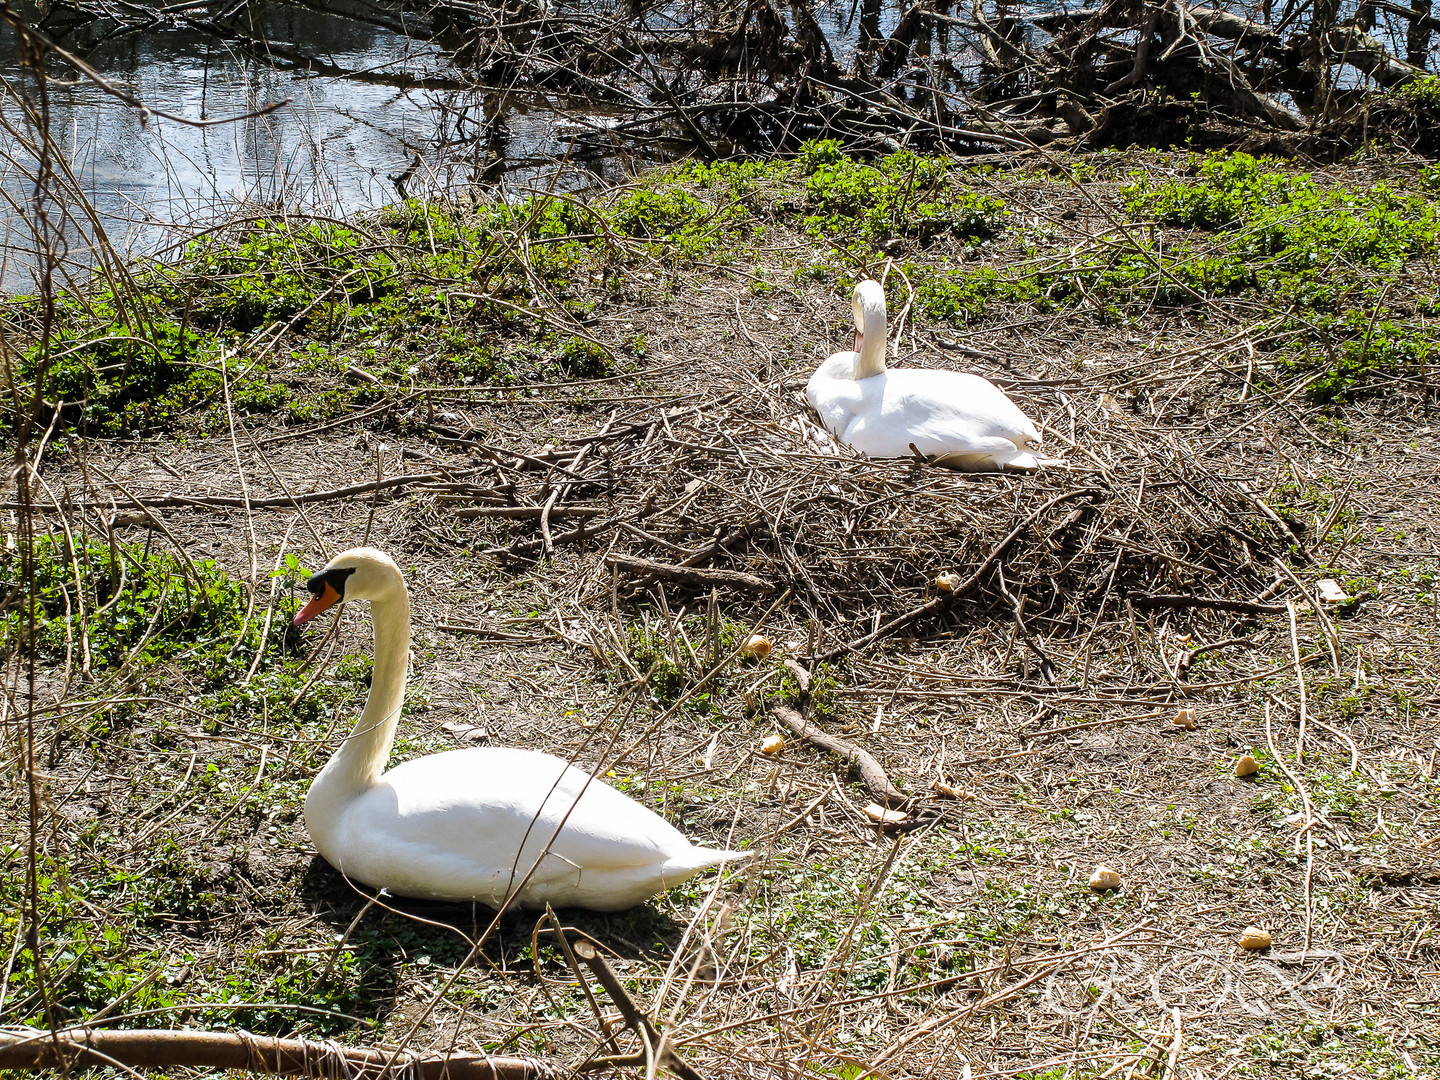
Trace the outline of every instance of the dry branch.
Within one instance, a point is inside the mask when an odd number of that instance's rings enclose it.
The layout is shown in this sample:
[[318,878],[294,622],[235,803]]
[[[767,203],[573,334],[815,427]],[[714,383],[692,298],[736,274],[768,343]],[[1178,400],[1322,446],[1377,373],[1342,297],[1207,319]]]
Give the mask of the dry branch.
[[[521,520],[530,519],[539,520],[548,508],[541,506],[503,506],[487,507],[460,507],[446,512],[453,516],[463,518],[485,518],[489,517]],[[568,517],[593,517],[606,513],[602,508],[581,506],[554,506],[549,508],[548,516],[553,519]]]
[[874,756],[847,740],[825,733],[794,710],[786,706],[776,704],[770,707],[771,715],[807,743],[838,756],[857,771],[868,792],[876,801],[893,805],[906,801],[906,796],[891,783],[886,772]]
[[332,1042],[265,1037],[251,1034],[192,1030],[148,1030],[72,1029],[53,1032],[36,1029],[7,1029],[0,1032],[0,1068],[28,1070],[121,1067],[134,1070],[174,1068],[230,1069],[270,1075],[296,1075],[320,1078],[394,1075],[399,1070],[420,1080],[558,1080],[566,1071],[557,1065],[533,1059],[488,1057],[482,1054],[416,1054],[407,1051],[338,1046]]
[[749,573],[719,569],[701,568],[662,563],[629,556],[611,555],[606,558],[606,564],[630,573],[645,574],[679,582],[699,588],[726,587],[759,592],[774,592],[776,587],[771,583]]
[[[168,494],[160,496],[134,498],[131,502],[143,508],[216,507],[250,509],[266,509],[283,508],[339,500],[355,496],[443,482],[450,478],[435,474],[422,475],[402,475],[330,490],[252,499],[229,496],[191,496]],[[96,509],[108,510],[113,506],[109,501],[95,500],[62,501],[56,507],[63,510]],[[0,503],[0,509],[25,509],[19,502]]]
[[[684,1080],[700,1080],[698,1073],[675,1055],[655,1025],[633,1000],[596,947],[590,941],[580,940],[575,942],[571,950],[576,958],[584,963],[618,1007],[627,1025],[645,1039],[648,1047],[659,1050],[659,1061]],[[640,1061],[621,1059],[601,1059],[591,1064],[599,1068],[646,1063],[642,1054]]]
[[835,647],[815,657],[816,661],[828,661],[846,653],[855,651],[931,613],[946,609],[957,599],[972,590],[1016,539],[1020,537],[1031,525],[1057,504],[1077,498],[1102,494],[1098,489],[1086,488],[1068,492],[1051,499],[1027,517],[994,547],[971,575],[947,594],[943,594],[903,614],[852,642]]
[[1137,608],[1206,608],[1217,610],[1261,614],[1277,614],[1286,611],[1284,605],[1273,605],[1233,599],[1205,597],[1177,594],[1136,594],[1129,597],[1130,602]]

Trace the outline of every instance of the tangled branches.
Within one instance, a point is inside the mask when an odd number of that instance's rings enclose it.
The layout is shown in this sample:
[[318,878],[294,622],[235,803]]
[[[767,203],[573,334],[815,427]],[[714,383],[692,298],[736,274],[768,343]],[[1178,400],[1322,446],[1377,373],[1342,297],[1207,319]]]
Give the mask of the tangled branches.
[[748,0],[743,6],[708,0],[684,7],[638,4],[616,13],[525,2],[494,6],[459,0],[377,3],[340,7],[312,0],[298,6],[437,43],[453,61],[451,71],[351,71],[274,38],[251,5],[198,0],[154,10],[87,0],[77,8],[56,8],[47,19],[53,31],[78,33],[90,44],[172,27],[198,32],[256,58],[302,70],[405,87],[524,95],[562,93],[607,111],[604,121],[581,117],[579,140],[637,147],[678,140],[709,156],[791,149],[807,138],[838,138],[857,148],[944,147],[967,153],[1051,144],[1072,148],[1137,145],[1231,145],[1279,139],[1277,147],[1335,155],[1383,132],[1424,151],[1434,108],[1420,86],[1435,20],[1425,11],[1391,3],[1361,3],[1343,21],[1335,3],[1289,4],[1277,17],[1269,8],[1249,14],[1172,0],[1118,3],[1044,14],[976,0],[964,16],[938,0],[886,4],[867,0],[846,16],[820,12],[807,0]]

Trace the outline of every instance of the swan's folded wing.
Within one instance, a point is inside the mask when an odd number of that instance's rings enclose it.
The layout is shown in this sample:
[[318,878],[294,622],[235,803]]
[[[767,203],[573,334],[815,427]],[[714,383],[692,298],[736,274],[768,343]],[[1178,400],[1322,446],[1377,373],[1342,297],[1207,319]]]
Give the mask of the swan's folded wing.
[[546,883],[554,887],[600,873],[632,870],[649,874],[695,850],[679,831],[639,803],[550,755],[502,748],[485,748],[430,755],[394,768],[346,811],[343,848],[332,861],[353,878],[401,891],[443,899],[478,899],[494,904],[535,867],[530,886]]
[[[977,448],[979,439],[1002,438],[1017,443],[1040,438],[1034,424],[1002,391],[987,380],[973,374],[921,369],[900,369],[889,372],[882,415],[887,426],[910,432],[923,453],[937,453],[942,445],[963,453]],[[930,443],[935,449],[929,449],[919,441]]]

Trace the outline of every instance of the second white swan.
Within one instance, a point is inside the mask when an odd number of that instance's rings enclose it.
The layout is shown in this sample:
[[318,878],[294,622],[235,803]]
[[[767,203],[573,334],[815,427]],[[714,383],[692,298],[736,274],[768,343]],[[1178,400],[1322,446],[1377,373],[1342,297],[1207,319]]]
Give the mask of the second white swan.
[[886,369],[885,356],[887,334],[885,293],[879,283],[869,279],[858,282],[852,295],[857,349],[831,355],[817,370],[807,383],[807,399],[828,431],[840,442],[872,458],[911,457],[913,448],[939,464],[968,471],[990,471],[1008,468],[1033,471],[1042,463],[1034,455],[1042,440],[1033,422],[994,384],[975,374],[920,368]]
[[472,748],[433,754],[381,771],[390,753],[404,697],[410,639],[410,603],[397,565],[379,550],[358,547],[340,554],[306,583],[312,596],[293,619],[299,626],[340,601],[370,600],[375,637],[375,660],[369,697],[354,730],[313,781],[305,800],[304,819],[320,854],[350,879],[403,896],[500,904],[579,906],[601,911],[622,910],[691,878],[700,871],[752,853],[696,847],[660,816],[590,775],[549,754],[512,748]]

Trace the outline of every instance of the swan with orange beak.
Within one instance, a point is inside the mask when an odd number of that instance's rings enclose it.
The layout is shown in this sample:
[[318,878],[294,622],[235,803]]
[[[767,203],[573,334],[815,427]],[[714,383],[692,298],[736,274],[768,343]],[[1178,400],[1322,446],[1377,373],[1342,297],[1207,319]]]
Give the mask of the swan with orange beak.
[[559,758],[539,752],[510,748],[472,748],[427,755],[382,771],[391,750],[404,698],[410,641],[410,603],[401,571],[386,554],[371,548],[355,548],[339,555],[306,583],[311,596],[293,618],[301,626],[337,604],[368,600],[375,632],[375,660],[369,696],[353,731],[313,781],[305,799],[305,822],[322,856],[350,879],[398,895],[501,906],[577,906],[601,911],[624,910],[709,868],[748,857],[751,853],[698,847],[654,812]]

